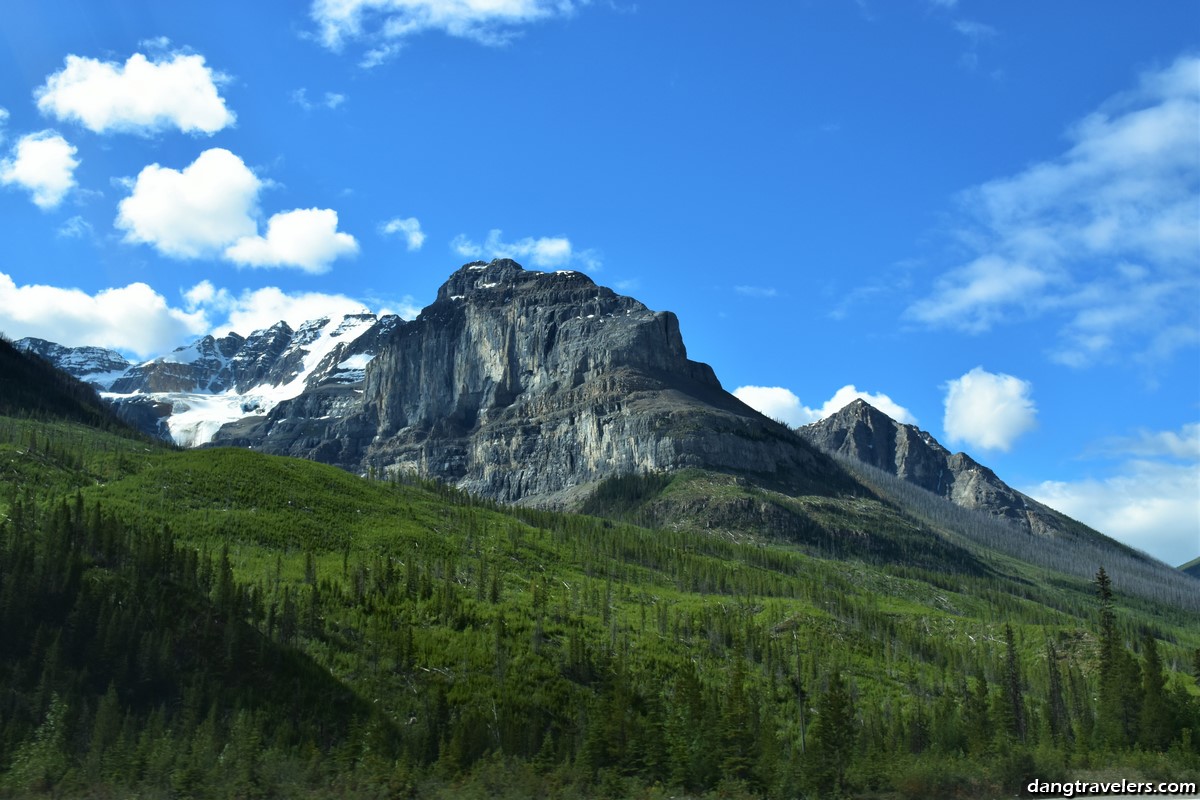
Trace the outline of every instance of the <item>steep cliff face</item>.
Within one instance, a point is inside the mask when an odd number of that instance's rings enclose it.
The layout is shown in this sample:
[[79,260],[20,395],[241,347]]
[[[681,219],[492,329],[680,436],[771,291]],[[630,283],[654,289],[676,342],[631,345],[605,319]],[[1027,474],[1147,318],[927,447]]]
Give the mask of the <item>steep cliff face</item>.
[[598,481],[612,475],[693,467],[755,475],[764,482],[798,490],[834,492],[850,480],[832,462],[782,426],[767,419],[724,391],[709,366],[688,359],[675,315],[652,311],[632,298],[620,296],[578,272],[534,273],[509,260],[468,264],[452,275],[418,319],[395,326],[366,370],[360,396],[340,391],[307,392],[278,406],[261,422],[224,429],[216,440],[326,461],[356,470],[412,470],[499,500],[551,505],[570,504]]
[[1053,534],[1078,527],[1077,523],[1009,487],[990,469],[980,464],[965,453],[951,453],[929,434],[913,426],[897,422],[859,398],[828,418],[798,429],[801,435],[824,450],[853,458],[888,472],[941,496],[962,507],[982,511],[1018,524],[1034,533]]

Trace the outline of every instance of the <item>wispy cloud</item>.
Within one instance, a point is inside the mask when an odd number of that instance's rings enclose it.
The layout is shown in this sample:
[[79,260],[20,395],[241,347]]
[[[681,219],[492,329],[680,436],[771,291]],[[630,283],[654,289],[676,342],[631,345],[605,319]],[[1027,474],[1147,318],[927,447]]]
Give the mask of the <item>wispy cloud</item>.
[[81,216],[76,215],[69,218],[57,228],[57,235],[62,238],[74,239],[89,238],[93,235],[93,226]]
[[1200,424],[1189,423],[1176,430],[1154,431],[1140,430],[1130,436],[1105,440],[1091,449],[1092,457],[1116,458],[1118,462],[1108,474],[1075,481],[1048,481],[1021,488],[1026,494],[1125,543],[1151,553],[1173,565],[1178,565],[1200,555]]
[[405,239],[408,251],[415,251],[421,249],[427,236],[422,232],[419,220],[413,216],[408,218],[394,218],[380,225],[380,232],[385,235],[401,235]]
[[1060,335],[1049,355],[1065,365],[1083,366],[1105,357],[1124,344],[1133,344],[1144,355],[1162,354],[1195,341],[1186,331],[1200,328],[1200,275],[1194,268],[1200,257],[1196,222],[1200,211],[1200,57],[1189,54],[1163,69],[1144,74],[1137,89],[1114,97],[1069,129],[1070,148],[1057,158],[1033,165],[1014,176],[991,181],[965,192],[961,199],[964,215],[955,235],[973,256],[935,279],[931,293],[908,306],[906,317],[929,326],[979,333],[998,325],[1048,316],[1061,319]]
[[778,296],[778,291],[772,287],[763,287],[748,285],[739,285],[734,287],[735,292],[740,295],[747,297],[762,298],[770,298]]
[[599,255],[594,249],[576,250],[568,238],[563,236],[547,237],[528,237],[512,242],[504,242],[501,229],[492,229],[483,243],[477,243],[461,233],[451,241],[451,249],[461,257],[473,259],[490,258],[508,258],[520,261],[528,261],[531,265],[544,268],[557,267],[573,267],[592,272],[600,270],[602,266]]
[[571,15],[590,0],[314,0],[309,13],[317,26],[317,37],[328,48],[339,51],[350,41],[364,42],[368,48],[361,62],[364,67],[376,66],[395,55],[409,38],[432,30],[492,46],[506,44],[520,34],[520,27],[553,18]]
[[335,109],[344,104],[347,98],[344,94],[332,92],[325,92],[320,99],[313,100],[309,98],[306,88],[302,87],[293,91],[291,95],[291,102],[308,112],[324,109],[329,110]]

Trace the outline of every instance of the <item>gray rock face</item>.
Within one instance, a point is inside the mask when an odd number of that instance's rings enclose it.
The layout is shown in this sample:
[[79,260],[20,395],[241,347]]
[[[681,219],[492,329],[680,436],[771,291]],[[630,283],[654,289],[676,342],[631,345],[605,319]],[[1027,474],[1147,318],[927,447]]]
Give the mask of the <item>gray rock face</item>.
[[853,458],[888,472],[941,496],[962,507],[982,511],[1016,523],[1036,534],[1055,534],[1064,531],[1064,517],[1012,488],[999,479],[992,470],[980,464],[964,453],[951,453],[929,434],[912,425],[900,424],[861,399],[857,399],[832,416],[798,429],[800,435],[824,450]]
[[636,300],[613,293],[579,272],[538,273],[504,259],[468,264],[453,274],[415,321],[396,323],[367,367],[360,394],[335,386],[318,387],[275,407],[263,420],[223,429],[213,442],[250,446],[270,452],[314,458],[354,470],[407,470],[440,479],[498,500],[550,506],[570,505],[600,479],[619,474],[696,467],[754,475],[763,482],[806,491],[835,491],[849,480],[832,462],[781,425],[765,418],[724,391],[709,366],[688,359],[675,314],[652,311]]

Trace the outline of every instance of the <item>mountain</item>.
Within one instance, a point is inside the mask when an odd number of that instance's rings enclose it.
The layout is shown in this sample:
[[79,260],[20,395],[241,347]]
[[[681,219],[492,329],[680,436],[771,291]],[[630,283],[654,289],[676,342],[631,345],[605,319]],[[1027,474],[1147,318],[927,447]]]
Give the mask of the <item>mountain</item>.
[[80,347],[68,347],[39,338],[27,337],[14,342],[17,349],[39,356],[63,371],[101,390],[106,390],[133,365],[117,352],[97,347],[86,346]]
[[373,358],[380,340],[400,319],[392,315],[352,314],[337,318],[326,317],[310,320],[294,330],[284,321],[244,337],[232,331],[220,338],[207,336],[168,354],[133,366],[118,354],[96,348],[68,348],[38,339],[22,339],[17,345],[43,356],[60,368],[96,385],[122,418],[139,429],[184,446],[205,445],[223,425],[254,415],[264,415],[281,401],[318,387],[339,387],[348,392],[362,380],[364,367]]
[[0,415],[72,420],[100,428],[124,427],[117,419],[110,407],[101,401],[93,387],[58,369],[49,361],[20,346],[0,337],[0,411]]
[[826,419],[796,429],[800,435],[826,452],[848,457],[885,471],[946,499],[963,508],[979,511],[1009,522],[1037,535],[1078,534],[1085,526],[1015,490],[1000,480],[992,470],[980,464],[965,453],[951,453],[928,433],[912,425],[899,423],[861,399],[857,399]]
[[[847,456],[812,455],[825,477],[791,487],[827,493],[786,496],[780,473],[739,474],[694,468],[606,478],[587,499],[605,518],[500,504],[403,473],[373,481],[327,465],[235,448],[178,448],[113,433],[46,410],[60,401],[101,408],[92,390],[35,357],[0,346],[0,543],[0,793],[5,797],[616,797],[659,796],[784,798],[838,794],[822,753],[840,752],[851,797],[1011,797],[1047,768],[1066,780],[1094,778],[1094,761],[1073,761],[1084,748],[1103,753],[1105,771],[1125,778],[1195,780],[1200,709],[1185,671],[1200,651],[1195,578],[1077,540],[1029,535],[858,461],[855,474],[926,497],[935,511],[881,499],[838,467]],[[627,353],[667,409],[695,408],[688,422],[720,424],[731,413],[685,392],[720,394],[680,352],[657,372]],[[821,527],[814,547],[772,534],[786,510]],[[444,342],[445,331],[406,326],[421,348]],[[1093,578],[1102,563],[1111,579],[1112,600],[1097,602]],[[278,408],[354,386],[321,383]],[[972,531],[981,519],[1000,533],[995,548]],[[1037,559],[1005,546],[1015,538],[1030,546]],[[650,326],[669,322],[630,306]],[[1109,624],[1115,634],[1111,647],[1097,648]],[[831,538],[857,544],[848,550],[824,546]],[[653,528],[618,518],[646,514]],[[1070,570],[1040,559],[1051,550]],[[346,407],[363,414],[351,388]]]
[[508,259],[471,263],[454,272],[415,321],[397,323],[383,338],[376,358],[367,366],[360,395],[313,384],[263,416],[223,428],[213,441],[328,462],[358,472],[415,472],[499,501],[562,507],[578,502],[605,478],[626,474],[697,468],[754,477],[757,482],[797,492],[834,493],[854,484],[837,466],[782,425],[769,420],[725,391],[708,365],[689,360],[674,313],[652,311],[636,300],[617,294],[576,271],[533,272]]
[[1200,578],[1200,557],[1199,557],[1181,565],[1177,568],[1187,574]]

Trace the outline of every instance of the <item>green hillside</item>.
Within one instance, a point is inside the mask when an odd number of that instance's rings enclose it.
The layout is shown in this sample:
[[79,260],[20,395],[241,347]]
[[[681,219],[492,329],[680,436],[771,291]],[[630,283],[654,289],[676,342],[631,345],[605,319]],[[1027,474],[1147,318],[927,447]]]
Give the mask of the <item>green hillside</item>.
[[787,499],[705,472],[647,477],[604,486],[590,509],[622,520],[503,507],[422,481],[372,482],[323,465],[229,449],[175,451],[72,422],[8,418],[0,427],[0,796],[175,797],[825,797],[1009,797],[1033,777],[1195,779],[1200,771],[1200,712],[1195,681],[1200,635],[1194,611],[1119,590],[1108,613],[1092,581],[991,550],[874,496]]

